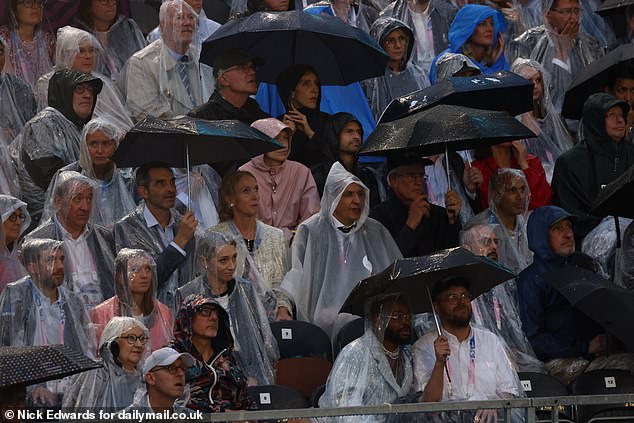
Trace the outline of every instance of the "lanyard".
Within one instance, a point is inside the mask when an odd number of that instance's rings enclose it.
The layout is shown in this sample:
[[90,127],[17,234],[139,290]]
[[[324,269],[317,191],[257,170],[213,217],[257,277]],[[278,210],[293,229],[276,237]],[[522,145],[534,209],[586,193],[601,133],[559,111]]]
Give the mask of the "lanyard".
[[[465,399],[469,399],[473,395],[475,388],[475,378],[476,364],[475,366],[476,351],[475,334],[472,334],[471,338],[469,342],[469,368],[467,388],[466,397]],[[446,362],[447,372],[445,377],[448,390],[449,397],[451,397],[453,392],[452,380],[456,380],[450,376],[452,372],[449,360]]]
[[[36,303],[40,317],[40,328],[42,339],[43,345],[49,345],[46,334],[45,325],[44,313],[41,295],[39,291],[32,281],[31,281],[33,296],[34,300]],[[61,344],[64,344],[65,313],[63,297],[62,291],[58,289],[58,293],[59,297],[56,303],[59,309],[60,315],[59,338]]]

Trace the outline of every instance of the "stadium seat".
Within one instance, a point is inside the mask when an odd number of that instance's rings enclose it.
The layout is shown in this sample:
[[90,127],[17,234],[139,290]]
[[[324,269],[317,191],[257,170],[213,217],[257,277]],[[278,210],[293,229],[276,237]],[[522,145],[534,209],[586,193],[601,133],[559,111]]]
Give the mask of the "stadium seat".
[[272,332],[277,341],[280,352],[280,358],[313,357],[319,357],[332,362],[332,348],[329,336],[319,327],[310,323],[302,321],[277,321],[270,324]]
[[[518,376],[527,397],[554,397],[569,396],[570,392],[566,386],[558,380],[549,375],[535,372],[519,372]],[[574,423],[573,416],[572,407],[568,406],[558,406],[558,417],[560,422],[565,422]],[[548,422],[552,421],[552,407],[541,407],[536,409],[537,422]]]
[[[572,395],[604,395],[630,393],[634,393],[634,377],[628,371],[620,370],[601,369],[597,370],[588,371],[580,375],[572,384]],[[579,405],[577,408],[577,419],[579,423],[612,422],[634,422],[634,404],[609,404],[607,405]]]

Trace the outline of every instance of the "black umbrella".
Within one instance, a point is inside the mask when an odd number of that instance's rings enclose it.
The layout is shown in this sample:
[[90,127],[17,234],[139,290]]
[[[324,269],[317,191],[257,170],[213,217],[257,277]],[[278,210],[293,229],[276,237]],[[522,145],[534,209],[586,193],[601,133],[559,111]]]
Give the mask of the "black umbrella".
[[634,197],[634,166],[632,166],[619,177],[607,185],[600,191],[593,204],[591,210],[592,215],[604,217],[609,215],[623,217],[634,219],[634,208],[632,205],[632,200]]
[[287,12],[257,12],[244,18],[228,21],[204,42],[200,60],[212,66],[215,58],[229,48],[240,48],[252,57],[263,57],[266,61],[264,67],[257,72],[257,78],[261,81],[274,83],[279,73],[284,69],[296,64],[307,64],[315,69],[323,85],[347,85],[353,82],[384,75],[388,57],[375,40],[363,31],[345,23],[338,18],[324,15],[316,15],[300,11]]
[[17,385],[29,385],[62,378],[77,373],[101,367],[100,364],[86,357],[82,354],[64,345],[47,345],[43,346],[16,346],[0,347],[0,388],[5,388]]
[[162,120],[152,116],[147,116],[128,131],[112,158],[119,167],[135,167],[151,161],[160,161],[174,167],[187,169],[189,190],[189,173],[191,165],[214,163],[248,159],[283,147],[273,139],[254,128],[235,120],[223,120],[211,121],[183,116],[167,120]]
[[573,119],[581,119],[583,111],[583,105],[590,95],[599,92],[603,92],[603,88],[608,82],[609,74],[612,68],[621,63],[634,59],[634,44],[623,44],[601,58],[591,63],[586,67],[582,71],[572,83],[566,92],[562,109],[562,116]]
[[433,311],[428,291],[432,290],[434,284],[439,280],[448,276],[464,277],[471,282],[470,294],[474,297],[486,292],[497,285],[516,276],[513,272],[484,256],[478,256],[460,247],[444,250],[427,256],[399,259],[383,271],[359,282],[351,292],[339,312],[364,316],[364,306],[366,299],[379,294],[399,293],[410,300],[413,313],[421,313]]
[[629,6],[634,4],[634,0],[605,0],[601,5],[595,12],[596,13],[604,17],[612,15],[624,15],[624,9]]
[[634,351],[634,338],[632,334],[631,323],[634,319],[634,292],[617,286],[602,278],[596,274],[584,269],[571,267],[566,267],[545,275],[546,280],[558,291],[576,308],[594,320],[604,328],[606,332],[615,336],[623,342],[630,351]]
[[438,104],[448,104],[490,110],[506,111],[513,115],[517,115],[534,109],[532,96],[533,88],[533,83],[518,75],[504,70],[493,74],[472,76],[473,77],[451,77],[431,86],[393,100],[382,113],[379,123],[384,123],[399,119]]

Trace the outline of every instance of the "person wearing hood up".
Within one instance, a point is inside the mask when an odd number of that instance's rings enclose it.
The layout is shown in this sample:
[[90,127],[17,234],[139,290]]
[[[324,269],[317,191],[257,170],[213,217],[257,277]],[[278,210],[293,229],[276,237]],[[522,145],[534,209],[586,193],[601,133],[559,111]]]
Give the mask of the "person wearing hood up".
[[610,340],[597,323],[578,310],[545,279],[545,274],[567,267],[577,267],[596,272],[600,267],[592,258],[575,250],[573,228],[577,221],[577,217],[556,206],[547,206],[535,210],[530,216],[527,227],[529,246],[534,253],[534,263],[519,274],[517,281],[519,309],[523,328],[537,356],[544,361],[549,373],[559,379],[565,384],[569,384],[584,370],[603,368],[625,368],[629,371],[633,360],[624,360],[622,355],[609,350]]
[[118,252],[115,262],[115,272],[114,287],[116,295],[93,308],[89,313],[95,326],[97,339],[101,339],[104,328],[115,316],[124,316],[133,317],[144,324],[148,329],[151,342],[149,346],[145,351],[147,354],[160,348],[168,343],[172,337],[173,318],[169,308],[157,300],[157,288],[156,265],[150,254],[142,250],[123,248]]
[[18,243],[20,238],[25,232],[30,225],[30,216],[28,212],[26,203],[16,198],[9,195],[0,194],[0,292],[1,292],[8,283],[13,282],[27,275],[26,269],[22,265],[18,256]]
[[430,85],[427,72],[410,60],[415,44],[414,33],[405,23],[394,18],[386,17],[381,17],[374,22],[370,30],[370,34],[385,51],[389,57],[385,75],[365,81],[364,86],[366,93],[374,118],[378,122],[383,112],[392,100],[398,97],[406,95],[424,88]]
[[283,230],[286,240],[290,243],[297,226],[311,216],[319,211],[319,194],[313,176],[308,168],[299,162],[287,160],[292,148],[291,142],[294,132],[293,128],[274,118],[256,120],[251,126],[261,131],[277,141],[285,147],[256,157],[245,164],[238,170],[250,172],[256,179],[258,183],[260,201],[258,207],[258,218],[264,223]]
[[0,91],[0,142],[7,146],[21,130],[26,122],[32,118],[37,112],[37,107],[31,86],[19,77],[13,74],[13,70],[11,61],[6,59],[10,56],[10,46],[7,40],[0,34],[0,87],[3,87]]
[[185,114],[197,106],[203,104],[213,91],[214,81],[211,67],[199,62],[199,52],[196,46],[196,15],[191,6],[182,0],[166,0],[161,5],[159,17],[160,38],[131,56],[126,63],[118,82],[133,120],[137,122],[149,115],[161,118],[168,118]]
[[90,179],[76,172],[68,171],[60,174],[52,190],[51,205],[51,218],[43,222],[34,230],[28,234],[27,239],[47,238],[65,241],[64,248],[66,255],[67,287],[80,297],[89,309],[114,295],[114,271],[115,245],[112,233],[103,227],[90,223],[90,218],[94,193],[94,184]]
[[[96,344],[92,324],[81,299],[63,286],[65,277],[64,264],[65,257],[63,242],[49,239],[28,239],[22,244],[21,251],[22,263],[27,270],[28,275],[15,282],[8,284],[0,295],[0,346],[29,346],[63,344],[90,358],[95,358]],[[36,386],[31,393],[32,403],[37,406],[56,406],[68,385],[69,379],[59,380]]]
[[97,97],[103,85],[102,80],[78,71],[65,69],[54,72],[49,84],[48,107],[41,111],[27,123],[10,146],[10,153],[14,163],[20,184],[22,199],[27,203],[34,224],[40,221],[45,198],[45,193],[55,172],[64,166],[78,160],[80,143],[80,133],[83,127],[91,118],[96,104]]
[[57,38],[54,67],[52,71],[40,77],[37,82],[34,90],[38,101],[38,109],[44,109],[48,103],[48,88],[50,80],[55,71],[62,69],[74,69],[98,78],[102,81],[103,87],[98,96],[93,115],[95,117],[104,117],[114,122],[122,131],[126,131],[132,127],[133,123],[130,114],[124,105],[121,94],[115,84],[108,78],[100,73],[105,56],[101,46],[95,37],[88,32],[68,25],[57,30]]
[[630,105],[606,93],[597,93],[589,97],[583,107],[582,132],[583,139],[577,145],[560,156],[555,163],[552,183],[554,198],[553,203],[576,215],[578,219],[575,226],[575,239],[579,247],[584,237],[601,222],[601,218],[590,214],[592,204],[603,187],[617,178],[626,170],[634,164],[634,144],[626,140],[626,121]]
[[190,397],[187,405],[190,409],[213,413],[235,410],[255,409],[255,406],[246,393],[247,379],[233,357],[234,341],[231,334],[228,314],[216,300],[199,294],[192,294],[184,299],[176,316],[174,327],[174,338],[170,345],[176,351],[190,355],[194,358],[192,366],[186,372],[186,381],[190,386]]
[[402,257],[398,247],[387,230],[377,221],[369,217],[369,190],[357,177],[345,170],[341,163],[335,162],[332,166],[325,185],[319,213],[312,216],[299,226],[292,245],[292,268],[285,276],[281,286],[294,299],[297,310],[297,319],[310,322],[324,329],[333,339],[341,327],[350,320],[349,316],[338,316],[340,309],[351,290],[359,281],[383,270],[398,258]]
[[435,65],[436,73],[436,83],[441,81],[450,77],[461,77],[479,75],[482,73],[479,67],[468,57],[459,53],[451,53],[447,52],[438,58]]
[[144,355],[144,350],[149,340],[149,332],[143,323],[132,317],[113,317],[105,327],[100,338],[98,353],[103,367],[79,374],[72,379],[72,384],[64,394],[62,409],[68,409],[90,408],[119,410],[132,404],[135,392],[142,383],[140,364]]
[[338,112],[329,117],[324,124],[323,137],[325,143],[324,154],[324,160],[311,168],[319,193],[323,194],[326,178],[334,162],[340,162],[347,171],[359,178],[370,189],[370,207],[374,207],[388,196],[383,181],[383,167],[365,166],[359,163],[357,153],[363,144],[364,132],[362,124],[356,116],[346,112]]
[[610,69],[606,83],[603,89],[603,91],[614,96],[620,100],[627,102],[630,107],[626,124],[627,124],[628,138],[630,140],[634,139],[634,134],[632,130],[634,126],[634,65],[628,60],[617,65]]
[[462,53],[468,57],[486,74],[509,69],[509,65],[505,57],[503,34],[506,28],[506,24],[503,14],[488,6],[473,4],[467,4],[458,11],[449,29],[449,47],[437,56],[431,64],[430,77],[432,84],[436,82],[436,62],[444,53]]

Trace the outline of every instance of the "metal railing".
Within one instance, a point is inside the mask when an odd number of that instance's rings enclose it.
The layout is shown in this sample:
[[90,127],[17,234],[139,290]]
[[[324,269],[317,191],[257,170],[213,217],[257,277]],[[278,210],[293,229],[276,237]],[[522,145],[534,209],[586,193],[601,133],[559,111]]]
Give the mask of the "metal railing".
[[388,404],[372,406],[360,406],[333,408],[315,408],[293,409],[258,411],[242,411],[205,415],[205,421],[217,422],[300,419],[306,419],[320,417],[328,417],[401,414],[424,413],[435,413],[445,411],[465,411],[481,409],[492,409],[501,410],[498,414],[498,421],[511,422],[511,412],[515,409],[524,409],[525,423],[533,423],[537,422],[536,411],[549,407],[552,409],[551,416],[551,421],[558,422],[561,407],[585,405],[602,405],[629,406],[634,407],[634,393],[630,394],[595,395],[531,398],[517,398],[505,400],[495,400],[460,402],[415,403],[403,404]]

